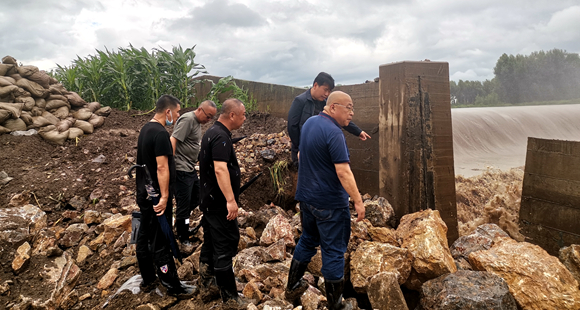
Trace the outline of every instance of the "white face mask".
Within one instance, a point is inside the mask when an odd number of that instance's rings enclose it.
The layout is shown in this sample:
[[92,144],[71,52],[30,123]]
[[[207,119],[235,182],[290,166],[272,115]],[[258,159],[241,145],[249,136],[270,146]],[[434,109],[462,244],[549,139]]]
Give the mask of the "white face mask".
[[173,117],[172,112],[170,109],[171,121],[168,121],[166,117],[166,126],[170,126],[173,125],[174,120]]

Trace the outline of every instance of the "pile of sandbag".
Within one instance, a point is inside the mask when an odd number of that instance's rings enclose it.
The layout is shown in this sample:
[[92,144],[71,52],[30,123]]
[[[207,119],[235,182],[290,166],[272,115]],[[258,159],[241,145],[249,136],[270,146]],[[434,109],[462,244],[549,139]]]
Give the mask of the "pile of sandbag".
[[4,56],[0,65],[0,134],[35,129],[44,139],[57,144],[62,144],[68,139],[74,139],[84,134],[91,134],[94,129],[103,125],[106,117],[111,113],[111,107],[103,107],[97,102],[86,103],[76,92],[67,91],[57,80],[50,76],[44,71],[40,71],[37,67],[18,65],[17,60],[10,56]]

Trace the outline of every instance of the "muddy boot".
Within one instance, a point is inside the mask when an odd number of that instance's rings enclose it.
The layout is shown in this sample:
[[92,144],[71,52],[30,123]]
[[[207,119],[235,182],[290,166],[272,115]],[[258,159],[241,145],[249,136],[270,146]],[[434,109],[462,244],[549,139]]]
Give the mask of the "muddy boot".
[[342,295],[344,288],[344,278],[339,280],[331,281],[325,279],[325,287],[328,306],[326,307],[330,310],[352,310],[353,308],[351,304],[343,301]]
[[140,286],[141,292],[146,293],[148,293],[155,289],[160,283],[159,279],[156,277],[154,281],[147,283],[144,282],[146,281],[142,281],[139,286]]
[[216,281],[213,270],[207,263],[200,262],[199,267],[200,270],[198,283],[200,288],[200,296],[203,302],[207,303],[220,297],[220,293],[219,288],[216,283]]
[[290,302],[296,305],[297,302],[302,294],[308,289],[309,285],[306,281],[302,278],[307,268],[308,263],[302,263],[296,260],[292,259],[291,266],[289,272],[287,284],[285,291],[285,299]]
[[184,284],[179,279],[176,268],[175,264],[172,259],[168,264],[159,267],[159,278],[164,287],[167,289],[167,294],[175,297],[179,299],[186,299],[193,298],[197,294],[198,290],[196,286]]
[[248,305],[247,301],[239,296],[235,279],[233,269],[229,268],[228,269],[219,271],[215,271],[216,281],[220,290],[220,294],[222,298],[223,304],[223,309],[230,309],[234,310],[239,309],[246,309]]

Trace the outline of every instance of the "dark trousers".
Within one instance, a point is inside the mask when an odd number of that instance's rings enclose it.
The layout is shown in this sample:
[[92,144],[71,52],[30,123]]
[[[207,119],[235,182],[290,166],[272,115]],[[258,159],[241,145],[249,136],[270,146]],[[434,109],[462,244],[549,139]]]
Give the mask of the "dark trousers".
[[185,220],[190,218],[191,211],[192,211],[199,205],[199,197],[200,185],[198,176],[195,170],[191,172],[177,171],[175,187],[176,209],[176,221]]
[[[166,238],[162,231],[158,221],[157,216],[153,209],[153,204],[149,201],[138,202],[141,214],[140,223],[140,227],[137,235],[136,246],[136,255],[143,280],[146,284],[153,282],[158,274],[162,272],[161,267],[171,263],[173,259],[169,242]],[[170,225],[172,217],[172,198],[171,195],[164,213]]]
[[207,264],[216,271],[224,271],[232,268],[232,259],[236,254],[240,237],[237,219],[228,222],[225,214],[204,212],[201,222],[204,234],[204,241],[201,250],[200,257],[200,261]]
[[298,167],[299,162],[298,157],[299,147],[298,147],[293,144],[291,146],[291,159],[295,167]]
[[342,279],[344,275],[344,254],[346,251],[351,232],[350,227],[350,212],[347,204],[345,207],[334,209],[319,209],[301,201],[300,206],[302,217],[302,224],[303,232],[295,249],[293,259],[303,263],[310,262],[311,258],[316,254],[316,247],[320,244],[322,257],[322,266],[321,271],[325,279],[332,281]]

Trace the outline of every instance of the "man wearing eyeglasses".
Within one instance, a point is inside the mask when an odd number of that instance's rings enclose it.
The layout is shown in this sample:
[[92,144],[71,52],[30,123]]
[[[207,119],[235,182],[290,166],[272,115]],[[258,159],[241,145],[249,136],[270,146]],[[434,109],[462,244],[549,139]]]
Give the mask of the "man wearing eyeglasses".
[[[298,164],[298,152],[300,143],[300,139],[303,126],[307,119],[321,112],[326,104],[327,98],[334,87],[334,80],[330,74],[324,72],[320,72],[315,79],[311,88],[305,92],[297,96],[294,100],[288,114],[288,120],[287,129],[292,143],[291,150],[291,154],[294,165]],[[352,122],[343,127],[347,132],[359,137],[363,141],[371,137]]]
[[185,113],[178,119],[172,135],[170,139],[172,145],[175,158],[176,168],[176,173],[175,196],[177,204],[176,209],[176,230],[178,237],[182,244],[188,246],[189,240],[189,219],[191,211],[199,204],[199,179],[195,167],[200,149],[200,143],[202,136],[201,125],[209,122],[215,116],[217,111],[215,103],[211,100],[207,100],[202,102],[196,110]]
[[336,91],[330,94],[322,112],[318,115],[310,118],[303,125],[299,150],[300,152],[296,199],[300,201],[300,208],[302,216],[302,234],[295,249],[289,272],[285,296],[288,301],[295,302],[309,286],[302,278],[310,260],[316,253],[316,247],[320,245],[322,253],[322,266],[321,271],[324,277],[328,309],[352,309],[351,305],[343,302],[342,295],[344,288],[344,258],[351,232],[350,223],[349,196],[353,200],[358,222],[365,218],[365,209],[352,172],[350,168],[350,156],[342,128],[349,125],[354,114],[354,107],[351,97],[344,92]]

